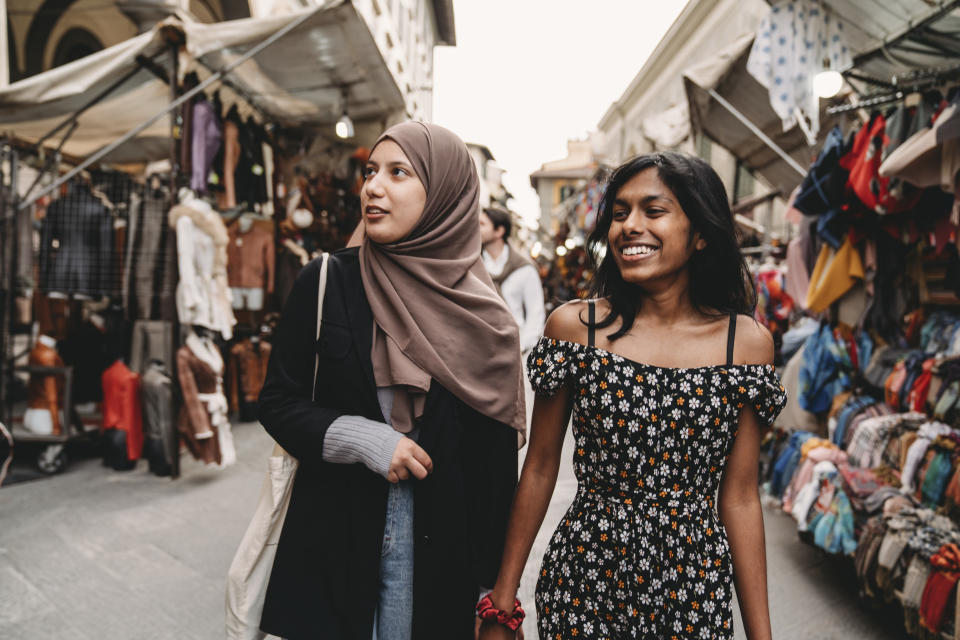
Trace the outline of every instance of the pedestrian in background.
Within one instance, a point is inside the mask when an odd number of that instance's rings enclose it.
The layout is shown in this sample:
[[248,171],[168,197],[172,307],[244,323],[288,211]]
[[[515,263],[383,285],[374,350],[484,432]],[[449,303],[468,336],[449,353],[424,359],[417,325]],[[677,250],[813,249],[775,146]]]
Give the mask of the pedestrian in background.
[[[462,140],[437,125],[409,122],[389,128],[372,148],[360,197],[364,227],[361,245],[330,255],[320,339],[315,341],[320,263],[316,260],[303,269],[284,308],[260,401],[260,420],[273,438],[300,463],[267,591],[261,629],[287,639],[416,640],[474,638],[476,621],[474,608],[481,591],[493,585],[501,558],[510,506],[517,480],[517,433],[525,430],[520,354],[517,327],[480,260],[477,171]],[[317,353],[319,357],[315,390],[312,384]]]
[[[530,259],[510,245],[512,227],[511,214],[500,207],[489,207],[480,212],[480,233],[483,246],[482,257],[483,263],[519,327],[520,347],[524,356],[534,347],[542,334],[545,318],[543,287],[537,268]],[[525,380],[524,386],[528,423],[532,412],[533,390]]]
[[530,259],[510,244],[512,222],[510,213],[499,207],[488,207],[480,212],[480,231],[483,248],[482,255],[483,263],[519,326],[521,351],[525,354],[533,348],[542,334],[545,318],[543,286],[536,267]]
[[[772,366],[773,344],[770,334],[750,317],[757,297],[739,247],[725,189],[715,171],[698,158],[667,152],[638,156],[615,170],[601,204],[599,220],[587,246],[606,245],[591,288],[596,300],[571,302],[551,313],[543,338],[529,356],[530,379],[536,392],[531,438],[512,513],[503,563],[496,587],[480,608],[507,616],[515,607],[519,579],[556,483],[563,439],[572,408],[578,490],[574,502],[560,522],[544,556],[535,594],[540,638],[733,638],[732,597],[735,584],[747,636],[752,640],[770,639],[763,525],[757,478],[760,432],[781,411],[786,398]],[[492,620],[481,628],[481,639],[514,638],[514,632]]]

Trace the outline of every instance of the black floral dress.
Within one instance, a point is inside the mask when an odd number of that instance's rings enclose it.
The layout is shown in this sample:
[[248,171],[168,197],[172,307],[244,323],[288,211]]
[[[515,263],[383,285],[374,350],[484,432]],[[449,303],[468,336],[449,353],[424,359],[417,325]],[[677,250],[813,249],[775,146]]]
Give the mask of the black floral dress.
[[713,502],[727,457],[732,449],[741,408],[750,405],[764,423],[770,423],[785,405],[785,393],[771,365],[725,365],[680,369],[656,367],[635,362],[596,347],[544,338],[528,356],[529,377],[536,393],[549,395],[568,384],[573,397],[574,469],[579,484],[575,499],[554,533],[545,554],[536,590],[539,635],[542,640],[601,639],[732,638],[732,574],[727,537]]

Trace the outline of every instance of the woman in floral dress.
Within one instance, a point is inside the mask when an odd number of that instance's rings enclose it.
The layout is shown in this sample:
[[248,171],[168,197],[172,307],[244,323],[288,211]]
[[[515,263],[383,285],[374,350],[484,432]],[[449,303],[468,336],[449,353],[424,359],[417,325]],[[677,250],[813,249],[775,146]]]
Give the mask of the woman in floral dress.
[[[570,302],[550,315],[544,337],[528,357],[529,376],[537,394],[529,446],[513,508],[501,570],[491,597],[494,607],[510,612],[526,560],[551,498],[558,471],[563,440],[571,414],[578,493],[554,533],[544,558],[536,589],[537,623],[541,640],[600,639],[733,638],[731,595],[736,587],[745,629],[750,640],[770,639],[763,524],[757,477],[760,434],[781,410],[786,398],[772,366],[774,346],[769,333],[750,317],[757,298],[736,239],[733,218],[721,180],[703,160],[676,153],[654,153],[633,158],[612,174],[589,245],[601,254],[592,289],[595,300]],[[515,637],[506,627],[486,620],[481,628],[481,640]]]

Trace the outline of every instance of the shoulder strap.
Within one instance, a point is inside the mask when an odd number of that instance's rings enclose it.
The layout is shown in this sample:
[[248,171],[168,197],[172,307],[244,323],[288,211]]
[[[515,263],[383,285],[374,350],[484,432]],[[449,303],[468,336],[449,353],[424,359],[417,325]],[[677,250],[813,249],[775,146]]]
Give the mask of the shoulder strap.
[[733,366],[735,338],[737,319],[737,313],[731,313],[730,316],[728,332],[727,351],[727,355],[726,366]]
[[[321,265],[318,288],[317,318],[316,325],[315,340],[319,340],[322,322],[323,306],[327,281],[328,262],[329,254],[325,252],[321,255]],[[315,354],[315,364],[312,389],[311,394],[311,400],[315,400],[316,386],[319,364],[319,353]]]
[[588,346],[593,347],[595,346],[595,301],[591,299],[588,303]]

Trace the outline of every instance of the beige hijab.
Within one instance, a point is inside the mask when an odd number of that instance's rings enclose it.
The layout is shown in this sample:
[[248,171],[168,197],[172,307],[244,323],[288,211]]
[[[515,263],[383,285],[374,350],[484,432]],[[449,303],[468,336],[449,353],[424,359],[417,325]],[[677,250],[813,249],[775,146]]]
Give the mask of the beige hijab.
[[525,412],[518,328],[481,262],[477,171],[464,143],[451,131],[433,124],[406,122],[390,128],[377,140],[391,139],[401,147],[426,190],[424,213],[410,235],[394,244],[380,245],[364,236],[360,251],[361,276],[375,320],[372,357],[377,387],[396,387],[391,421],[395,429],[406,434],[413,428],[413,418],[422,415],[426,393],[433,378],[470,407],[525,434]]

